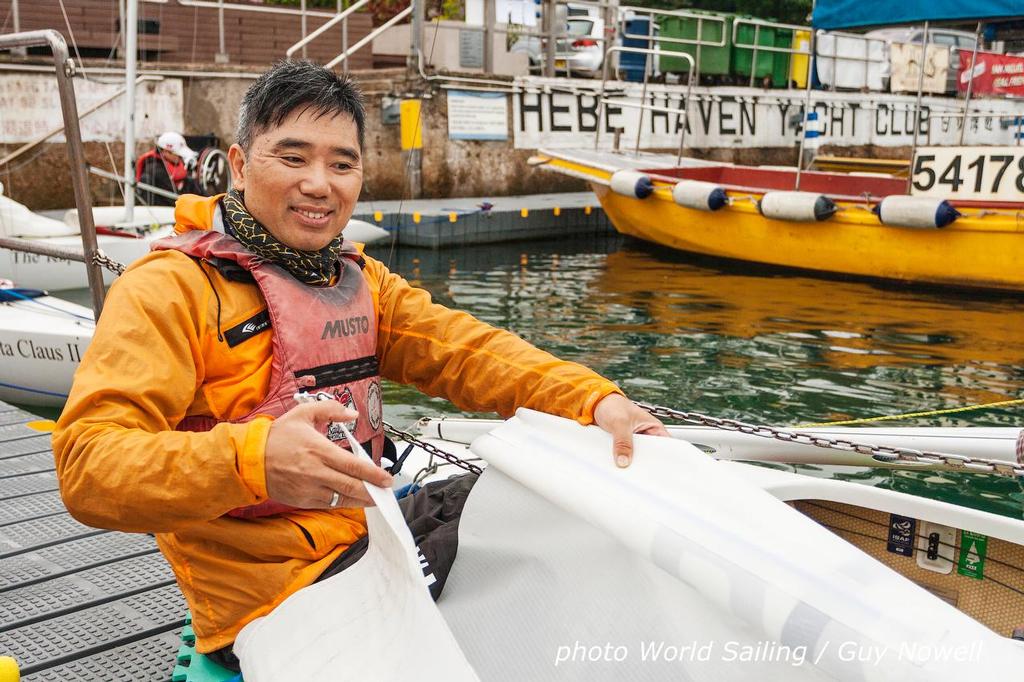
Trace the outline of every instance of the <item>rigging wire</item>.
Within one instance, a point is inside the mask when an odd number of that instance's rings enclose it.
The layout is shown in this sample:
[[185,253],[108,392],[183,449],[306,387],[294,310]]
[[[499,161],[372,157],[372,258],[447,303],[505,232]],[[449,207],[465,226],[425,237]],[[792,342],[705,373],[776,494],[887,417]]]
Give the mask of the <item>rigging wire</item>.
[[[398,229],[401,229],[402,213],[402,206],[404,202],[406,192],[403,188],[397,211],[400,223],[397,229],[392,232],[388,256],[386,265],[390,270],[392,263],[398,236]],[[434,18],[434,32],[428,57],[427,64],[431,63],[438,34],[440,30],[440,15]],[[414,142],[418,137],[422,141],[422,136],[419,131],[422,117],[422,104],[417,111],[413,135]],[[406,163],[404,187],[409,187],[409,176],[411,172],[412,162],[414,154],[410,153]],[[422,169],[423,152],[421,147],[419,158]],[[417,60],[423,56],[421,52],[417,54]]]
[[1010,399],[1008,400],[978,404],[954,408],[950,408],[871,417],[858,419],[853,419],[828,422],[801,424],[794,428],[805,428],[847,425],[900,420],[912,418],[951,414],[975,410],[1024,404],[1024,399]]

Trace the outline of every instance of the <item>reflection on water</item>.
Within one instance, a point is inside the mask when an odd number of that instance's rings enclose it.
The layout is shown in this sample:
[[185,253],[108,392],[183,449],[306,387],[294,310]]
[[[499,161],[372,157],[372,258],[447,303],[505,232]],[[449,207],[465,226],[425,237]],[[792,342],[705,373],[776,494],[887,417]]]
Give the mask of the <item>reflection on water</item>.
[[[612,238],[592,241],[463,247],[441,252],[405,249],[393,253],[392,268],[431,292],[437,301],[469,311],[487,322],[512,330],[545,350],[592,367],[619,383],[632,398],[715,415],[773,424],[793,424],[936,410],[1024,397],[1024,310],[1019,299],[984,297],[758,272],[750,266],[695,263],[683,256]],[[803,472],[858,481],[1021,517],[1024,498],[1017,483],[1005,478],[937,473],[800,467]],[[904,425],[962,425],[1011,426],[1022,423],[1023,406],[908,419]],[[387,398],[403,405],[400,415],[458,411],[446,403],[391,384]],[[388,251],[379,249],[370,253],[387,261]]]
[[[441,251],[371,248],[370,252],[414,283],[428,289],[437,301],[469,311],[485,321],[510,330],[558,356],[588,365],[619,383],[632,398],[710,414],[772,424],[795,424],[943,409],[1024,397],[1024,312],[1020,299],[973,297],[945,292],[902,289],[754,271],[751,266],[696,264],[686,257],[611,237],[578,241],[460,247]],[[912,472],[801,467],[802,471],[913,492],[1021,518],[1022,494],[1017,482],[994,477]],[[386,386],[387,418],[402,423],[427,414],[459,413],[448,401],[426,397],[411,389],[391,384]],[[1021,425],[1023,406],[910,419],[906,425]]]

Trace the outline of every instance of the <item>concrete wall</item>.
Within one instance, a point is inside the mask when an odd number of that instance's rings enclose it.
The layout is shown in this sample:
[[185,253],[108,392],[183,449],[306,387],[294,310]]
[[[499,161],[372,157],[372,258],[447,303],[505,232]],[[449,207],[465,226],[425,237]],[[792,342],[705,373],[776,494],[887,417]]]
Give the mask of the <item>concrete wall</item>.
[[[439,89],[423,101],[424,144],[422,170],[424,197],[500,196],[565,191],[580,191],[586,188],[580,181],[531,170],[525,163],[532,151],[513,149],[512,137],[507,141],[448,141],[446,91]],[[382,110],[385,98],[419,90],[423,83],[407,81],[404,68],[352,73],[366,95],[367,118],[363,199],[397,199],[409,196],[406,167],[402,162],[398,124],[385,124]],[[233,142],[239,102],[259,69],[249,73],[238,73],[228,77],[201,75],[181,80],[184,134],[216,134],[225,150]],[[62,208],[74,205],[68,170],[65,144],[47,142],[4,169],[0,166],[0,180],[5,184],[5,194],[35,210]],[[124,145],[115,141],[87,141],[85,145],[89,162],[105,169],[121,169]],[[120,193],[113,182],[92,177],[93,200],[100,204],[120,203]],[[152,137],[141,136],[135,154],[145,151],[152,143]],[[110,112],[97,112],[96,116],[120,117],[118,107],[110,107]],[[0,143],[0,157],[19,145]],[[0,81],[19,77],[16,73],[0,71]]]

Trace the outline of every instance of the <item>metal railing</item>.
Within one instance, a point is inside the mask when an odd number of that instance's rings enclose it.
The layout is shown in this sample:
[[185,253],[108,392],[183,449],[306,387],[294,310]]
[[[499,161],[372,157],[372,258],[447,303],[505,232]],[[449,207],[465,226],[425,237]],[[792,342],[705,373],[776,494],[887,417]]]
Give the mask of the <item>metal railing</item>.
[[[614,102],[618,105],[641,109],[641,114],[638,131],[642,129],[644,111],[661,112],[684,116],[677,157],[677,166],[680,162],[685,148],[687,125],[695,71],[695,59],[687,53],[677,53],[656,48],[643,48],[620,46],[612,46],[606,50],[604,56],[601,88],[598,97],[594,149],[598,149],[606,109],[605,105]],[[646,104],[646,70],[644,85],[640,103],[624,102],[606,97],[607,87],[609,58],[611,54],[623,52],[659,56],[667,55],[686,60],[689,64],[686,94],[682,102],[683,106],[680,110]],[[636,150],[638,153],[640,136],[638,132]]]
[[[746,18],[736,17],[733,22],[732,31],[732,44],[735,49],[752,49],[749,87],[754,87],[758,53],[760,51],[779,53],[785,53],[789,55],[787,66],[787,83],[792,69],[792,57],[798,54],[810,56],[811,50],[810,45],[807,50],[790,47],[759,45],[760,34],[761,28],[796,32],[798,31],[812,34],[812,28],[805,26],[780,23],[753,18]],[[750,25],[754,27],[754,35],[752,44],[738,42],[738,30],[741,25]]]
[[[342,11],[313,32],[305,36],[289,48],[286,52],[286,59],[290,60],[297,51],[304,48],[311,42],[332,28],[340,22],[342,26],[342,54],[348,54],[348,17],[368,4],[370,0],[360,0]],[[343,60],[344,64],[347,72],[347,61]],[[376,31],[370,34],[375,35]]]
[[[100,266],[93,261],[98,249],[89,188],[75,93],[72,79],[76,72],[75,62],[70,58],[67,45],[62,35],[54,29],[0,35],[0,49],[25,47],[48,46],[52,52],[69,159],[72,183],[83,245],[83,253],[79,254],[71,250],[62,251],[58,257],[85,262],[95,318],[99,317],[103,305],[105,293]],[[42,255],[54,255],[51,249],[28,244],[5,244],[9,248]]]
[[372,31],[366,36],[355,44],[344,51],[329,62],[325,66],[330,69],[345,61],[350,56],[388,29],[399,23],[413,12],[414,8],[413,3],[409,6],[383,24]]
[[[694,46],[695,67],[696,77],[700,77],[701,52],[703,47],[724,48],[727,44],[726,17],[690,12],[683,10],[661,10],[632,6],[624,6],[620,8],[623,13],[631,13],[636,16],[648,16],[652,24],[655,16],[664,16],[696,20],[696,38],[692,39],[669,36],[653,36],[650,31],[646,34],[633,34],[625,30],[626,17],[620,17],[619,22],[623,29],[619,32],[622,39],[650,40],[656,38],[659,44],[668,43]],[[712,24],[720,24],[720,39],[716,41],[703,39],[705,22]]]

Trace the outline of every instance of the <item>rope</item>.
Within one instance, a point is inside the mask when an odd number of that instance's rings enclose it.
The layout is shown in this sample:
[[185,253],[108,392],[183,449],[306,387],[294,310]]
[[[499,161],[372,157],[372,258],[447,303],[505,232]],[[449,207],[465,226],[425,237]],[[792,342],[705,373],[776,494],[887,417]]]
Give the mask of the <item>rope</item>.
[[848,425],[879,422],[884,421],[893,421],[911,418],[932,416],[957,413],[990,408],[1024,404],[1024,399],[1012,399],[1001,401],[962,407],[898,414],[828,422],[799,424],[796,428],[805,428]]

